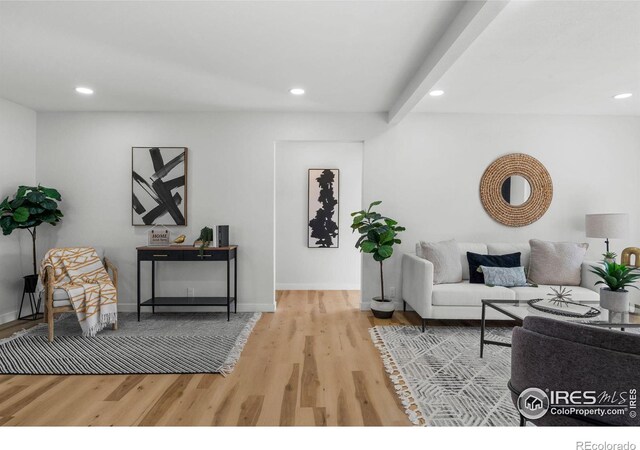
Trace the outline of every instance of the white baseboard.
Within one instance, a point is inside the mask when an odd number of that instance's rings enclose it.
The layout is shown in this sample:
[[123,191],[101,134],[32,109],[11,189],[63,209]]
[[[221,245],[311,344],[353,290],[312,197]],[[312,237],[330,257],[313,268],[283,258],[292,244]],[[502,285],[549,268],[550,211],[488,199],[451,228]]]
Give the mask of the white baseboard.
[[0,325],[6,323],[13,321],[17,319],[18,311],[16,310],[17,311],[8,312],[0,315]]
[[[216,307],[166,307],[156,307],[157,311],[170,312],[226,312],[226,306]],[[238,305],[238,312],[275,312],[275,304],[259,303],[246,303],[240,302]],[[118,312],[137,312],[137,305],[134,303],[118,303]],[[151,312],[151,307],[143,307],[141,312]]]
[[360,290],[361,287],[359,283],[304,283],[300,284],[292,283],[277,283],[276,286],[276,290]]

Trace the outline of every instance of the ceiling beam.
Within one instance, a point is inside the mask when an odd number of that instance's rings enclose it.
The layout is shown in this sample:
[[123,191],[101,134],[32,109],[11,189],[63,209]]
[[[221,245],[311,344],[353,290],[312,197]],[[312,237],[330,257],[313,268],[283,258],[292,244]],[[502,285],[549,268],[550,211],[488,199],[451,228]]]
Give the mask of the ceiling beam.
[[509,2],[505,1],[472,1],[466,3],[428,55],[422,65],[394,103],[388,114],[388,123],[395,124],[400,122],[427,94],[456,61],[483,32]]

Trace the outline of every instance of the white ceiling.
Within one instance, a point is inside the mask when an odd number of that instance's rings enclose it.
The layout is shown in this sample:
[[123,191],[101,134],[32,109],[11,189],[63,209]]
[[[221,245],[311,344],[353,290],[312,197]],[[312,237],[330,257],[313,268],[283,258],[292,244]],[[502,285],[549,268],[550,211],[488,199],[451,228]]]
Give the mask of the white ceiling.
[[[446,94],[437,98],[426,96],[414,110],[428,112],[519,113],[640,115],[640,2],[619,2],[613,1],[591,2],[553,2],[511,2],[506,7],[437,83],[438,88],[445,90]],[[613,100],[612,95],[631,91],[635,96],[625,100]]]
[[[459,2],[296,2],[0,2],[0,96],[38,110],[194,111],[239,110],[385,112],[461,7]],[[82,98],[73,91],[79,84],[94,88],[95,96]],[[293,86],[302,86],[308,91],[304,97],[293,97],[287,92]]]
[[[388,112],[465,2],[418,1],[346,2],[323,1],[269,2],[7,2],[0,2],[0,96],[40,111],[219,111],[223,110]],[[416,111],[435,112],[588,114],[640,115],[640,2],[603,2],[511,1],[439,80],[436,87],[446,90],[444,97],[426,97],[417,106]],[[95,96],[83,97],[73,91],[78,84],[94,88]],[[292,97],[287,91],[296,85],[308,90],[304,97]],[[617,102],[610,97],[619,92],[634,92],[633,98]]]

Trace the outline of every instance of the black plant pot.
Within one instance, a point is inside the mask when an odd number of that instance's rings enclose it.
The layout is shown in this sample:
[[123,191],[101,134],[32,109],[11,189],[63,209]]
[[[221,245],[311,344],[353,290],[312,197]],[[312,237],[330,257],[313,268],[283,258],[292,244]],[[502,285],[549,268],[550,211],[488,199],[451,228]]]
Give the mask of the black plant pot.
[[36,289],[38,280],[38,276],[39,275],[36,274],[32,275],[28,275],[24,277],[23,276],[24,282],[24,289],[25,293],[30,293],[32,294],[36,292]]
[[390,319],[393,315],[395,308],[395,306],[392,300],[385,298],[383,301],[381,297],[374,297],[370,304],[373,315],[377,318],[382,319]]

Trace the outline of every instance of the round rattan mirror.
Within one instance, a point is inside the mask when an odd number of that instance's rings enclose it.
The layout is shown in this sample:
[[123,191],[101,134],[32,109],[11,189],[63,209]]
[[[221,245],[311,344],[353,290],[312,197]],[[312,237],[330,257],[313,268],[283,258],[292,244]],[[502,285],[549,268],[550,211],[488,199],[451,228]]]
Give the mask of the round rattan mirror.
[[551,178],[545,167],[536,159],[526,154],[514,153],[499,158],[487,167],[480,182],[480,197],[484,208],[493,219],[507,226],[516,227],[526,226],[536,221],[544,215],[550,205],[553,195],[553,186]]

